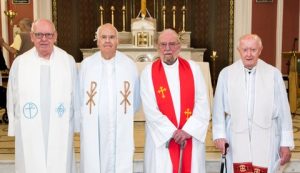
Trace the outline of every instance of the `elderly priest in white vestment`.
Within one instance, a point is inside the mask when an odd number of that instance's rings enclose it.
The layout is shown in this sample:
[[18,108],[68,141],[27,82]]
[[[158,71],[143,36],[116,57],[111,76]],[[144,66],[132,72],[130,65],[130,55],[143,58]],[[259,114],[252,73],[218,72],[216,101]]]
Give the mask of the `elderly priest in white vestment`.
[[186,60],[179,56],[181,45],[178,35],[174,30],[166,29],[160,35],[158,41],[158,51],[160,58],[145,68],[141,75],[141,95],[146,121],[146,141],[145,145],[144,170],[147,173],[175,173],[180,172],[205,173],[205,141],[210,115],[209,103],[206,85],[203,75],[198,65],[194,62],[190,60]]
[[229,148],[227,156],[227,172],[231,173],[252,172],[269,173],[273,173],[277,171],[279,166],[287,163],[291,157],[291,149],[294,147],[292,123],[290,110],[285,86],[280,71],[274,67],[262,61],[259,57],[263,48],[261,39],[256,35],[252,34],[248,34],[241,37],[238,44],[238,49],[241,59],[222,70],[219,76],[214,100],[213,123],[213,137],[216,147],[220,149],[223,154],[225,151],[224,143],[229,143]]
[[73,158],[73,135],[74,107],[76,96],[76,65],[73,57],[54,45],[57,39],[57,33],[54,25],[50,20],[40,19],[33,23],[31,35],[31,39],[34,44],[33,48],[16,58],[12,66],[9,77],[7,95],[8,99],[7,108],[9,120],[8,136],[15,136],[15,172],[20,173],[75,173],[75,162]]
[[139,92],[139,81],[137,68],[135,63],[128,57],[124,54],[116,50],[118,42],[118,33],[115,27],[110,24],[104,24],[97,29],[96,36],[97,44],[100,51],[84,59],[80,67],[80,87],[81,109],[81,173],[133,173],[133,157],[134,149],[133,128],[134,112],[138,109],[140,101]]

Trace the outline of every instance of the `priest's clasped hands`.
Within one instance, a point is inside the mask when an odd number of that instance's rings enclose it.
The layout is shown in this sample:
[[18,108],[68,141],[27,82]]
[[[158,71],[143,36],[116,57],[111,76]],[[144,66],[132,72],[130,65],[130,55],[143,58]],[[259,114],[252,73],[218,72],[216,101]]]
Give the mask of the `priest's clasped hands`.
[[183,143],[184,143],[184,147],[186,143],[185,141],[190,138],[191,138],[191,135],[190,135],[186,132],[184,130],[178,129],[173,133],[172,139],[173,138],[176,143],[180,145]]

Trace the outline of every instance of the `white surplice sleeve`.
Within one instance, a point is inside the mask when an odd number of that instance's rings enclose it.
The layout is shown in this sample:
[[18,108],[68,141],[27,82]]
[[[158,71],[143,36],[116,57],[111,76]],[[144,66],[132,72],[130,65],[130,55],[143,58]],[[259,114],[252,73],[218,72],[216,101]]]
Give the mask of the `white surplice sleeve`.
[[194,77],[195,89],[195,103],[192,116],[189,118],[185,124],[182,129],[183,130],[189,134],[194,138],[202,142],[205,142],[206,135],[209,123],[210,116],[210,112],[208,96],[206,85],[203,74],[202,73],[199,66],[192,61],[189,61]]
[[228,111],[226,109],[227,99],[226,101],[227,95],[227,73],[226,69],[223,69],[220,73],[218,79],[217,86],[215,91],[214,102],[212,118],[212,124],[213,140],[224,138],[226,139],[226,130],[225,115],[226,111],[228,114]]
[[146,125],[155,144],[157,148],[158,147],[164,144],[172,137],[175,130],[177,130],[177,129],[173,124],[167,117],[168,116],[164,115],[160,112],[157,104],[152,81],[151,70],[152,65],[148,65],[143,71],[141,75],[141,79],[140,83],[141,91],[140,90],[142,100],[143,108],[146,120]]
[[280,146],[286,146],[291,148],[292,149],[294,148],[293,131],[292,121],[291,117],[290,108],[287,96],[286,88],[281,74],[278,69],[275,72],[275,83],[274,81],[275,87],[275,109],[277,108],[276,112],[277,114],[278,120],[280,132],[279,132],[281,136],[280,141]]

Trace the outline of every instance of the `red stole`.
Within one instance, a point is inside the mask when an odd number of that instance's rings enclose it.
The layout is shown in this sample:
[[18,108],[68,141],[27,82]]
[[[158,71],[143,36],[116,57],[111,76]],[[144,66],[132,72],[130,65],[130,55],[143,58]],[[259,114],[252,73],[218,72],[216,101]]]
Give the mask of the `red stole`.
[[[180,93],[181,103],[180,120],[179,126],[176,118],[175,111],[171,95],[166,76],[162,63],[160,59],[154,62],[152,66],[152,79],[154,87],[157,102],[159,109],[163,114],[167,116],[170,121],[179,129],[182,129],[187,120],[192,114],[194,107],[195,91],[193,74],[190,67],[189,63],[185,60],[181,58],[178,58],[179,64]],[[183,151],[182,160],[182,173],[191,173],[192,144],[192,139],[189,139]],[[172,162],[173,168],[173,173],[177,173],[179,168],[180,145],[179,145],[172,140],[171,139],[169,147],[169,151]]]

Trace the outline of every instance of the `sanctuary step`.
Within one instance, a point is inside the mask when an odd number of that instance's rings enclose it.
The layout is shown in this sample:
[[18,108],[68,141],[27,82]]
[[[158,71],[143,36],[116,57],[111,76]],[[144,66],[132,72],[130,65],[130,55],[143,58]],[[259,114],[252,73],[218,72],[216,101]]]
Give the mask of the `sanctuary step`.
[[[219,173],[220,171],[220,155],[215,153],[213,154],[208,153],[206,156],[207,157],[206,162],[206,167],[207,173]],[[283,172],[281,173],[300,173],[300,155],[298,154],[297,156],[293,155],[293,157],[290,163],[284,167],[281,168]],[[1,160],[0,163],[0,173],[14,173],[14,169],[15,169],[13,160]],[[134,173],[143,173],[143,160],[141,159],[135,159],[134,162]],[[80,173],[79,168],[79,161],[77,161],[77,173]]]
[[[14,137],[7,137],[7,132],[8,126],[5,124],[0,124],[0,173],[14,173]],[[144,118],[138,114],[135,118],[134,127],[135,152],[134,157],[134,173],[143,173],[143,169],[144,133]],[[290,163],[283,169],[282,173],[300,173],[300,115],[293,116],[294,135],[295,147],[292,153],[292,158]],[[220,168],[220,158],[221,156],[219,152],[214,146],[212,140],[211,122],[207,132],[206,141],[206,167],[207,173],[218,173]],[[75,157],[77,161],[77,168],[79,171],[80,149],[80,137],[77,133],[74,138],[74,147],[76,156]],[[297,111],[300,113],[300,110]]]

